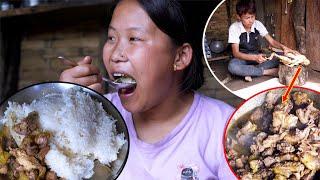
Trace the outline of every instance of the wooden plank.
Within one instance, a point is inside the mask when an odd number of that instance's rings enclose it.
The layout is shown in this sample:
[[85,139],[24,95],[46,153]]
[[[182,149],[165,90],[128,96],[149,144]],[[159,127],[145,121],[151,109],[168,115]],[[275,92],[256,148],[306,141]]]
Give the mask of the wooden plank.
[[276,4],[275,7],[275,23],[274,21],[275,25],[275,39],[279,41],[281,41],[281,28],[282,12],[282,2],[278,0],[274,3]]
[[47,12],[53,11],[59,9],[69,8],[76,7],[81,7],[97,5],[111,4],[113,0],[89,0],[91,1],[85,0],[77,0],[75,1],[64,2],[62,1],[54,1],[51,3],[45,3],[30,7],[25,7],[10,9],[2,11],[0,9],[0,17],[5,17],[18,16],[31,14]]
[[320,1],[318,0],[317,1],[311,0],[307,0],[306,17],[306,41],[307,57],[310,59],[311,63],[309,67],[310,67],[315,70],[320,71],[320,50],[319,52],[320,44],[320,21],[319,23],[320,15]]
[[281,27],[281,34],[280,41],[288,47],[294,49],[296,49],[296,45],[294,28],[293,24],[292,15],[294,9],[293,7],[293,3],[288,4],[288,0],[282,0],[282,7],[281,5],[282,10]]
[[207,58],[208,62],[217,61],[218,60],[222,60],[230,58],[230,56],[221,56],[217,57],[209,58],[208,59]]

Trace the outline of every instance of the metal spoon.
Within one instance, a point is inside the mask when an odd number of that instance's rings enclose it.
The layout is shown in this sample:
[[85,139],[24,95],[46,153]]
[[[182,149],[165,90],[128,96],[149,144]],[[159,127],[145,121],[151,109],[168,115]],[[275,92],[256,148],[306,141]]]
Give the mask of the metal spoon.
[[[116,82],[109,79],[105,77],[102,77],[102,80],[108,83],[110,87],[111,87],[115,90],[117,91],[124,88],[127,88],[135,86],[137,84],[134,82],[131,83],[127,82]],[[57,58],[65,65],[73,67],[77,66],[78,64],[74,61],[68,59],[63,56],[58,56]]]

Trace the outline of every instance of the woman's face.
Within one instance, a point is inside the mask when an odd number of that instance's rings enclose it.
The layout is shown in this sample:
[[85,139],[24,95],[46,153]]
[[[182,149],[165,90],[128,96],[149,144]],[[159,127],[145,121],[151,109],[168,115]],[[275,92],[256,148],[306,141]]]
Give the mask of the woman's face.
[[177,83],[174,77],[173,65],[176,52],[176,48],[173,44],[169,36],[164,33],[156,26],[141,6],[136,1],[122,0],[117,6],[113,14],[111,22],[108,31],[108,39],[104,47],[103,54],[104,63],[106,67],[110,77],[116,78],[115,76],[122,74],[133,78],[137,83],[136,89],[125,89],[118,92],[123,105],[127,110],[133,113],[146,111],[160,104],[173,90]]

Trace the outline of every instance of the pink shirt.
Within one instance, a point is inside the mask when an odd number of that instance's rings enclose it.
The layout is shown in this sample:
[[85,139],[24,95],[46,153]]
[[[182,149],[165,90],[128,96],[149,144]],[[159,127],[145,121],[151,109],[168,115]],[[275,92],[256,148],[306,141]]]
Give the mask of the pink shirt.
[[127,124],[130,138],[130,148],[127,162],[123,170],[118,179],[131,180],[139,179],[140,180],[144,179],[148,180],[159,179],[163,180],[188,179],[187,177],[193,177],[193,179],[207,180],[212,179],[226,179],[231,180],[235,178],[225,161],[222,141],[224,128],[227,121],[234,109],[228,105],[222,102],[205,96],[195,92],[194,99],[190,109],[184,118],[167,136],[157,143],[151,144],[141,141],[137,136],[132,120],[132,115],[123,108],[117,94],[108,94],[107,97],[119,110]]

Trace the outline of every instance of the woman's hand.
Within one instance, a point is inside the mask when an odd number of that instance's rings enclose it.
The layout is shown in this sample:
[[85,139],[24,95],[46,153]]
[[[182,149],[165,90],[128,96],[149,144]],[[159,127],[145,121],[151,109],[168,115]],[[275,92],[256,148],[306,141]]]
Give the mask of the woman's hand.
[[92,60],[90,56],[86,56],[83,60],[79,61],[77,66],[64,70],[61,74],[59,79],[60,81],[76,83],[90,88],[101,93],[103,93],[102,82],[102,76],[100,73],[99,69],[95,66],[91,64]]

